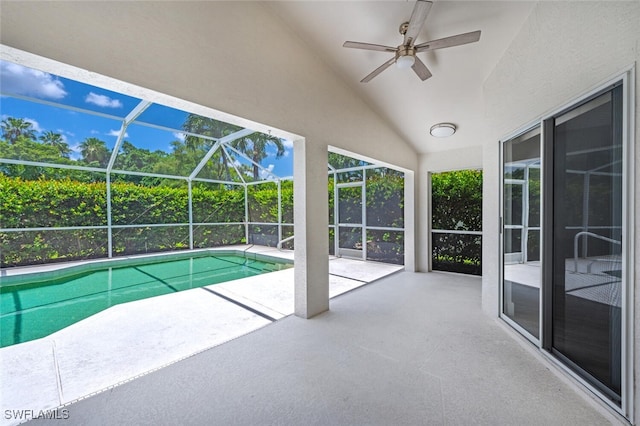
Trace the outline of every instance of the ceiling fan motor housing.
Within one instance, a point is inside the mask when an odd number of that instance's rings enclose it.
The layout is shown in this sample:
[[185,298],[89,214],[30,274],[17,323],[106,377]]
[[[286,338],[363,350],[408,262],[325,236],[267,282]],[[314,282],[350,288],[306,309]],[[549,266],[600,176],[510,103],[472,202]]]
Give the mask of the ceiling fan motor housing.
[[408,46],[400,45],[397,50],[396,53],[396,60],[401,57],[406,56],[415,56],[416,52],[414,48],[412,46]]

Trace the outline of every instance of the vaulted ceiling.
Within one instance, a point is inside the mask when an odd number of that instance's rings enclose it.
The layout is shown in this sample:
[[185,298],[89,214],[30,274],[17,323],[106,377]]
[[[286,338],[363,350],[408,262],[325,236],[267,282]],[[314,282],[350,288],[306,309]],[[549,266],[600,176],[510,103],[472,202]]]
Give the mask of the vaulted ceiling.
[[[482,95],[483,84],[533,9],[534,2],[516,1],[435,1],[415,44],[477,30],[482,30],[480,42],[418,54],[434,75],[423,82],[409,69],[398,69],[392,66],[368,83],[360,83],[361,79],[394,55],[389,53],[342,48],[345,40],[393,46],[401,45],[403,39],[399,32],[400,24],[409,20],[414,7],[414,1],[285,1],[268,3],[271,10],[318,55],[404,138],[420,153],[425,153],[466,147],[479,144],[484,114]],[[429,135],[429,127],[440,122],[454,123],[459,129],[454,136],[442,140]]]

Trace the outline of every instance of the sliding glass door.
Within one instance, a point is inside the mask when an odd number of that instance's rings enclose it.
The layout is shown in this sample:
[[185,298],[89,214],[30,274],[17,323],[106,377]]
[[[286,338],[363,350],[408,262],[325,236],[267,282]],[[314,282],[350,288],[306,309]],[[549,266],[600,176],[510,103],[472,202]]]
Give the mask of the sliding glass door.
[[625,130],[624,112],[628,113],[625,101],[624,80],[621,80],[557,113],[546,117],[540,123],[502,142],[501,163],[502,188],[501,193],[501,317],[537,345],[562,363],[575,376],[621,412],[626,413],[629,396],[628,383],[627,342],[632,334],[632,305],[629,301],[629,281],[630,225],[633,219],[631,193],[627,188],[633,163],[629,154],[632,142]]
[[540,126],[507,141],[503,145],[503,223],[503,312],[508,318],[535,338],[539,338],[540,287],[541,279],[540,246],[540,218],[541,196],[540,179],[541,153]]
[[621,348],[622,324],[621,320],[623,215],[622,206],[622,98],[619,86],[555,118],[553,130],[553,166],[552,253],[552,307],[551,311],[552,333],[551,350],[577,372],[619,404],[621,392]]

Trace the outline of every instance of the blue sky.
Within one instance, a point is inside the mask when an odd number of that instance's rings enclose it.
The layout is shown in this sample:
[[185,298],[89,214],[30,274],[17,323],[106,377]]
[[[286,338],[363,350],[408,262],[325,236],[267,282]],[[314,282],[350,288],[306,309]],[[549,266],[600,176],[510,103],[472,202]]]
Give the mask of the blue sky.
[[[3,95],[0,99],[0,114],[3,120],[9,117],[22,118],[31,122],[38,135],[45,131],[51,131],[61,134],[74,152],[72,158],[78,158],[78,145],[87,138],[94,137],[105,141],[110,150],[114,147],[121,125],[121,121],[23,100],[4,95],[16,94],[110,115],[122,119],[142,100],[108,90],[85,84],[4,61],[0,61],[0,86]],[[132,124],[127,130],[124,138],[139,148],[171,152],[170,142],[177,140],[184,140],[184,135],[179,132],[160,130],[141,125]],[[137,120],[179,130],[189,113],[153,103]],[[268,150],[269,155],[263,162],[263,167],[270,169],[278,176],[284,177],[293,175],[292,143],[285,140],[286,155],[276,160],[274,148]]]

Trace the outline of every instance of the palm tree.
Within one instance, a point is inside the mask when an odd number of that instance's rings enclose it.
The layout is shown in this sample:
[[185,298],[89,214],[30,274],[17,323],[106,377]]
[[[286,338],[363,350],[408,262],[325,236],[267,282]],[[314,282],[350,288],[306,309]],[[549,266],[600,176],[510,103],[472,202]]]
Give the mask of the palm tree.
[[258,180],[259,176],[259,168],[256,164],[260,164],[267,156],[267,147],[271,144],[276,146],[276,158],[282,157],[285,153],[285,148],[282,139],[262,133],[257,132],[245,137],[252,142],[251,147],[244,150],[243,152],[249,156],[254,163],[253,166],[253,176],[254,180]]
[[14,144],[19,137],[23,136],[33,140],[36,139],[35,133],[35,129],[33,129],[33,124],[21,118],[8,117],[8,118],[2,121],[1,125],[3,138],[5,138],[10,144]]
[[79,146],[81,150],[82,160],[88,164],[96,162],[101,166],[106,166],[110,155],[109,151],[106,146],[105,142],[99,139],[92,137],[90,137],[81,142]]
[[[203,117],[195,114],[189,114],[182,127],[185,131],[196,134],[210,137],[218,139],[240,130],[242,128],[227,123],[210,118]],[[190,135],[187,135],[184,142],[185,148],[191,152],[200,154],[204,156],[210,148],[211,144],[209,140]],[[211,177],[220,178],[220,172],[224,173],[225,179],[231,181],[230,167],[226,157],[219,149],[210,160],[213,162],[217,162],[222,165],[222,171],[214,171],[219,167],[210,168]]]
[[[212,137],[218,139],[240,130],[243,128],[236,126],[217,120],[200,116],[195,114],[189,114],[186,120],[183,124],[183,130],[192,133]],[[205,140],[190,135],[185,138],[185,144],[189,147],[201,145]]]
[[[285,152],[285,148],[281,139],[270,135],[257,132],[248,136],[234,140],[228,144],[246,155],[256,164],[260,164],[267,156],[267,148],[271,143],[277,148],[276,158],[283,156]],[[191,113],[183,125],[183,129],[188,132],[212,137],[216,138],[220,138],[241,130],[241,127],[233,125],[210,118],[199,116]],[[194,150],[198,148],[204,149],[204,140],[193,136],[187,136],[185,139],[185,145],[189,148]],[[212,158],[218,160],[222,165],[228,180],[231,180],[229,166],[226,156],[221,152]],[[258,180],[259,176],[259,167],[253,164],[253,176],[254,180]]]
[[72,151],[64,140],[61,134],[50,131],[45,131],[39,138],[41,142],[45,145],[51,146],[57,149],[61,157],[68,158]]

